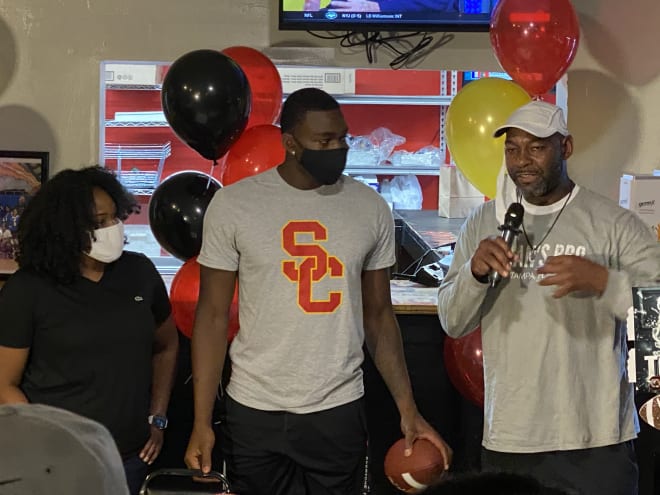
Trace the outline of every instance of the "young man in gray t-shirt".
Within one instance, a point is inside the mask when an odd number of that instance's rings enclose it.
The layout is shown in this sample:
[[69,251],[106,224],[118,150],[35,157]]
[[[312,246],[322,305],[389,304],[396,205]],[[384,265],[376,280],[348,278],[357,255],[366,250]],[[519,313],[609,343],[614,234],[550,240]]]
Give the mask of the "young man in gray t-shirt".
[[388,268],[394,263],[394,226],[391,212],[385,201],[372,189],[343,174],[347,153],[347,127],[336,100],[322,91],[310,88],[291,93],[282,108],[281,127],[286,156],[284,163],[261,174],[247,178],[217,192],[206,211],[201,254],[201,289],[192,341],[195,406],[195,422],[186,456],[188,466],[208,471],[214,438],[211,426],[211,413],[226,352],[227,316],[235,285],[238,280],[240,329],[230,348],[232,371],[225,400],[222,447],[233,492],[255,495],[276,493],[357,494],[362,490],[367,441],[364,420],[362,370],[364,342],[399,408],[403,433],[409,448],[417,438],[429,439],[443,452],[448,466],[452,451],[420,415],[414,402],[404,359],[400,333],[391,304]]

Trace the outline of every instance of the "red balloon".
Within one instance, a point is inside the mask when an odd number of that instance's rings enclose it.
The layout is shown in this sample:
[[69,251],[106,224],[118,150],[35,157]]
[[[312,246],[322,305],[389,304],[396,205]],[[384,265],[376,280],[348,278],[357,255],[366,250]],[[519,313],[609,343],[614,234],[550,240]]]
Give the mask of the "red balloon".
[[221,50],[223,54],[234,60],[240,67],[247,77],[252,97],[251,108],[246,129],[260,124],[272,124],[277,121],[282,105],[282,85],[280,76],[277,69],[270,59],[259,51],[245,46],[234,46]]
[[[188,260],[182,265],[173,278],[170,291],[170,300],[172,308],[172,312],[175,323],[180,332],[191,339],[194,324],[196,308],[199,296],[200,280],[200,266],[197,262],[197,257],[193,257]],[[232,301],[229,313],[228,338],[228,342],[232,341],[239,329],[238,312],[238,288],[236,288]]]
[[179,269],[173,278],[170,290],[170,300],[172,308],[172,312],[175,323],[180,332],[190,338],[192,334],[196,307],[199,294],[200,278],[200,267],[196,260],[196,256],[186,261]]
[[490,26],[490,39],[500,65],[517,83],[533,96],[539,96],[548,92],[567,70],[576,55],[579,42],[579,22],[570,0],[501,0],[494,11]]
[[259,125],[246,130],[235,144],[231,147],[226,159],[226,167],[221,181],[224,187],[242,179],[265,171],[283,162],[285,158],[285,152],[282,142],[281,129],[273,125]]
[[483,407],[484,403],[484,377],[481,335],[481,329],[479,328],[465,336],[457,339],[446,337],[444,345],[444,361],[447,372],[452,383],[463,396],[478,406]]

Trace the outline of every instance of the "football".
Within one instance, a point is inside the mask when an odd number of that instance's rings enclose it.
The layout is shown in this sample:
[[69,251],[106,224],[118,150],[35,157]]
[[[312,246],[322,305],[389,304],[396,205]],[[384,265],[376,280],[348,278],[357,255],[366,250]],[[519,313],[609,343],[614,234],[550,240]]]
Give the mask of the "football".
[[391,483],[401,491],[413,494],[422,492],[430,486],[436,484],[441,480],[445,470],[445,460],[442,454],[429,440],[419,439],[414,442],[412,454],[408,457],[404,456],[405,439],[401,438],[392,445],[385,456],[384,465],[384,472]]
[[660,429],[660,395],[657,395],[647,401],[640,407],[639,411],[639,415],[641,419],[653,428]]

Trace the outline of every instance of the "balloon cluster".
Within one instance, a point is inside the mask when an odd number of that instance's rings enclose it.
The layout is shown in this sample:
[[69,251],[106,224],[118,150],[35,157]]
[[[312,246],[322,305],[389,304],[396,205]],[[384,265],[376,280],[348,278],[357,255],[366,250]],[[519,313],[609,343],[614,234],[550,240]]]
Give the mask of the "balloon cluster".
[[[282,101],[282,83],[277,68],[265,55],[254,49],[242,46],[234,46],[221,51],[204,49],[189,52],[177,59],[169,68],[164,78],[161,93],[161,101],[164,115],[175,134],[186,144],[215,165],[222,163],[219,183],[209,175],[196,171],[179,172],[165,179],[154,191],[149,206],[149,219],[151,230],[162,248],[185,262],[174,277],[170,292],[174,318],[180,331],[190,337],[192,333],[194,313],[199,291],[199,267],[195,258],[200,252],[204,214],[214,194],[222,187],[275,166],[283,161],[285,154],[279,128],[274,125],[279,117]],[[238,329],[237,291],[230,309],[230,339]]]
[[[490,40],[499,63],[513,81],[494,78],[483,78],[465,85],[452,100],[446,116],[446,142],[455,164],[466,178],[487,197],[496,197],[497,176],[503,164],[503,138],[493,139],[493,131],[502,125],[513,111],[531,100],[541,98],[550,91],[568,69],[576,54],[579,42],[579,22],[570,0],[500,0],[493,13],[490,28]],[[445,346],[445,364],[450,377],[458,390],[476,404],[483,405],[483,364],[481,358],[481,332],[476,331],[462,339],[447,339]]]

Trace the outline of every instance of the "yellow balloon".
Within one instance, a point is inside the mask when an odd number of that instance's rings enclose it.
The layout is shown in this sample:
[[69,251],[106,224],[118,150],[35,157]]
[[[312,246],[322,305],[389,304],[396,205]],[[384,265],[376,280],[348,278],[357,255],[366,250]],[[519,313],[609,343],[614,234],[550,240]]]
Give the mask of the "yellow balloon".
[[495,198],[497,176],[503,161],[504,137],[494,138],[493,133],[497,127],[503,124],[513,111],[531,100],[530,96],[522,87],[511,81],[499,78],[483,78],[466,84],[451,101],[446,118],[446,141],[452,158],[465,177],[481,192],[490,198]]

